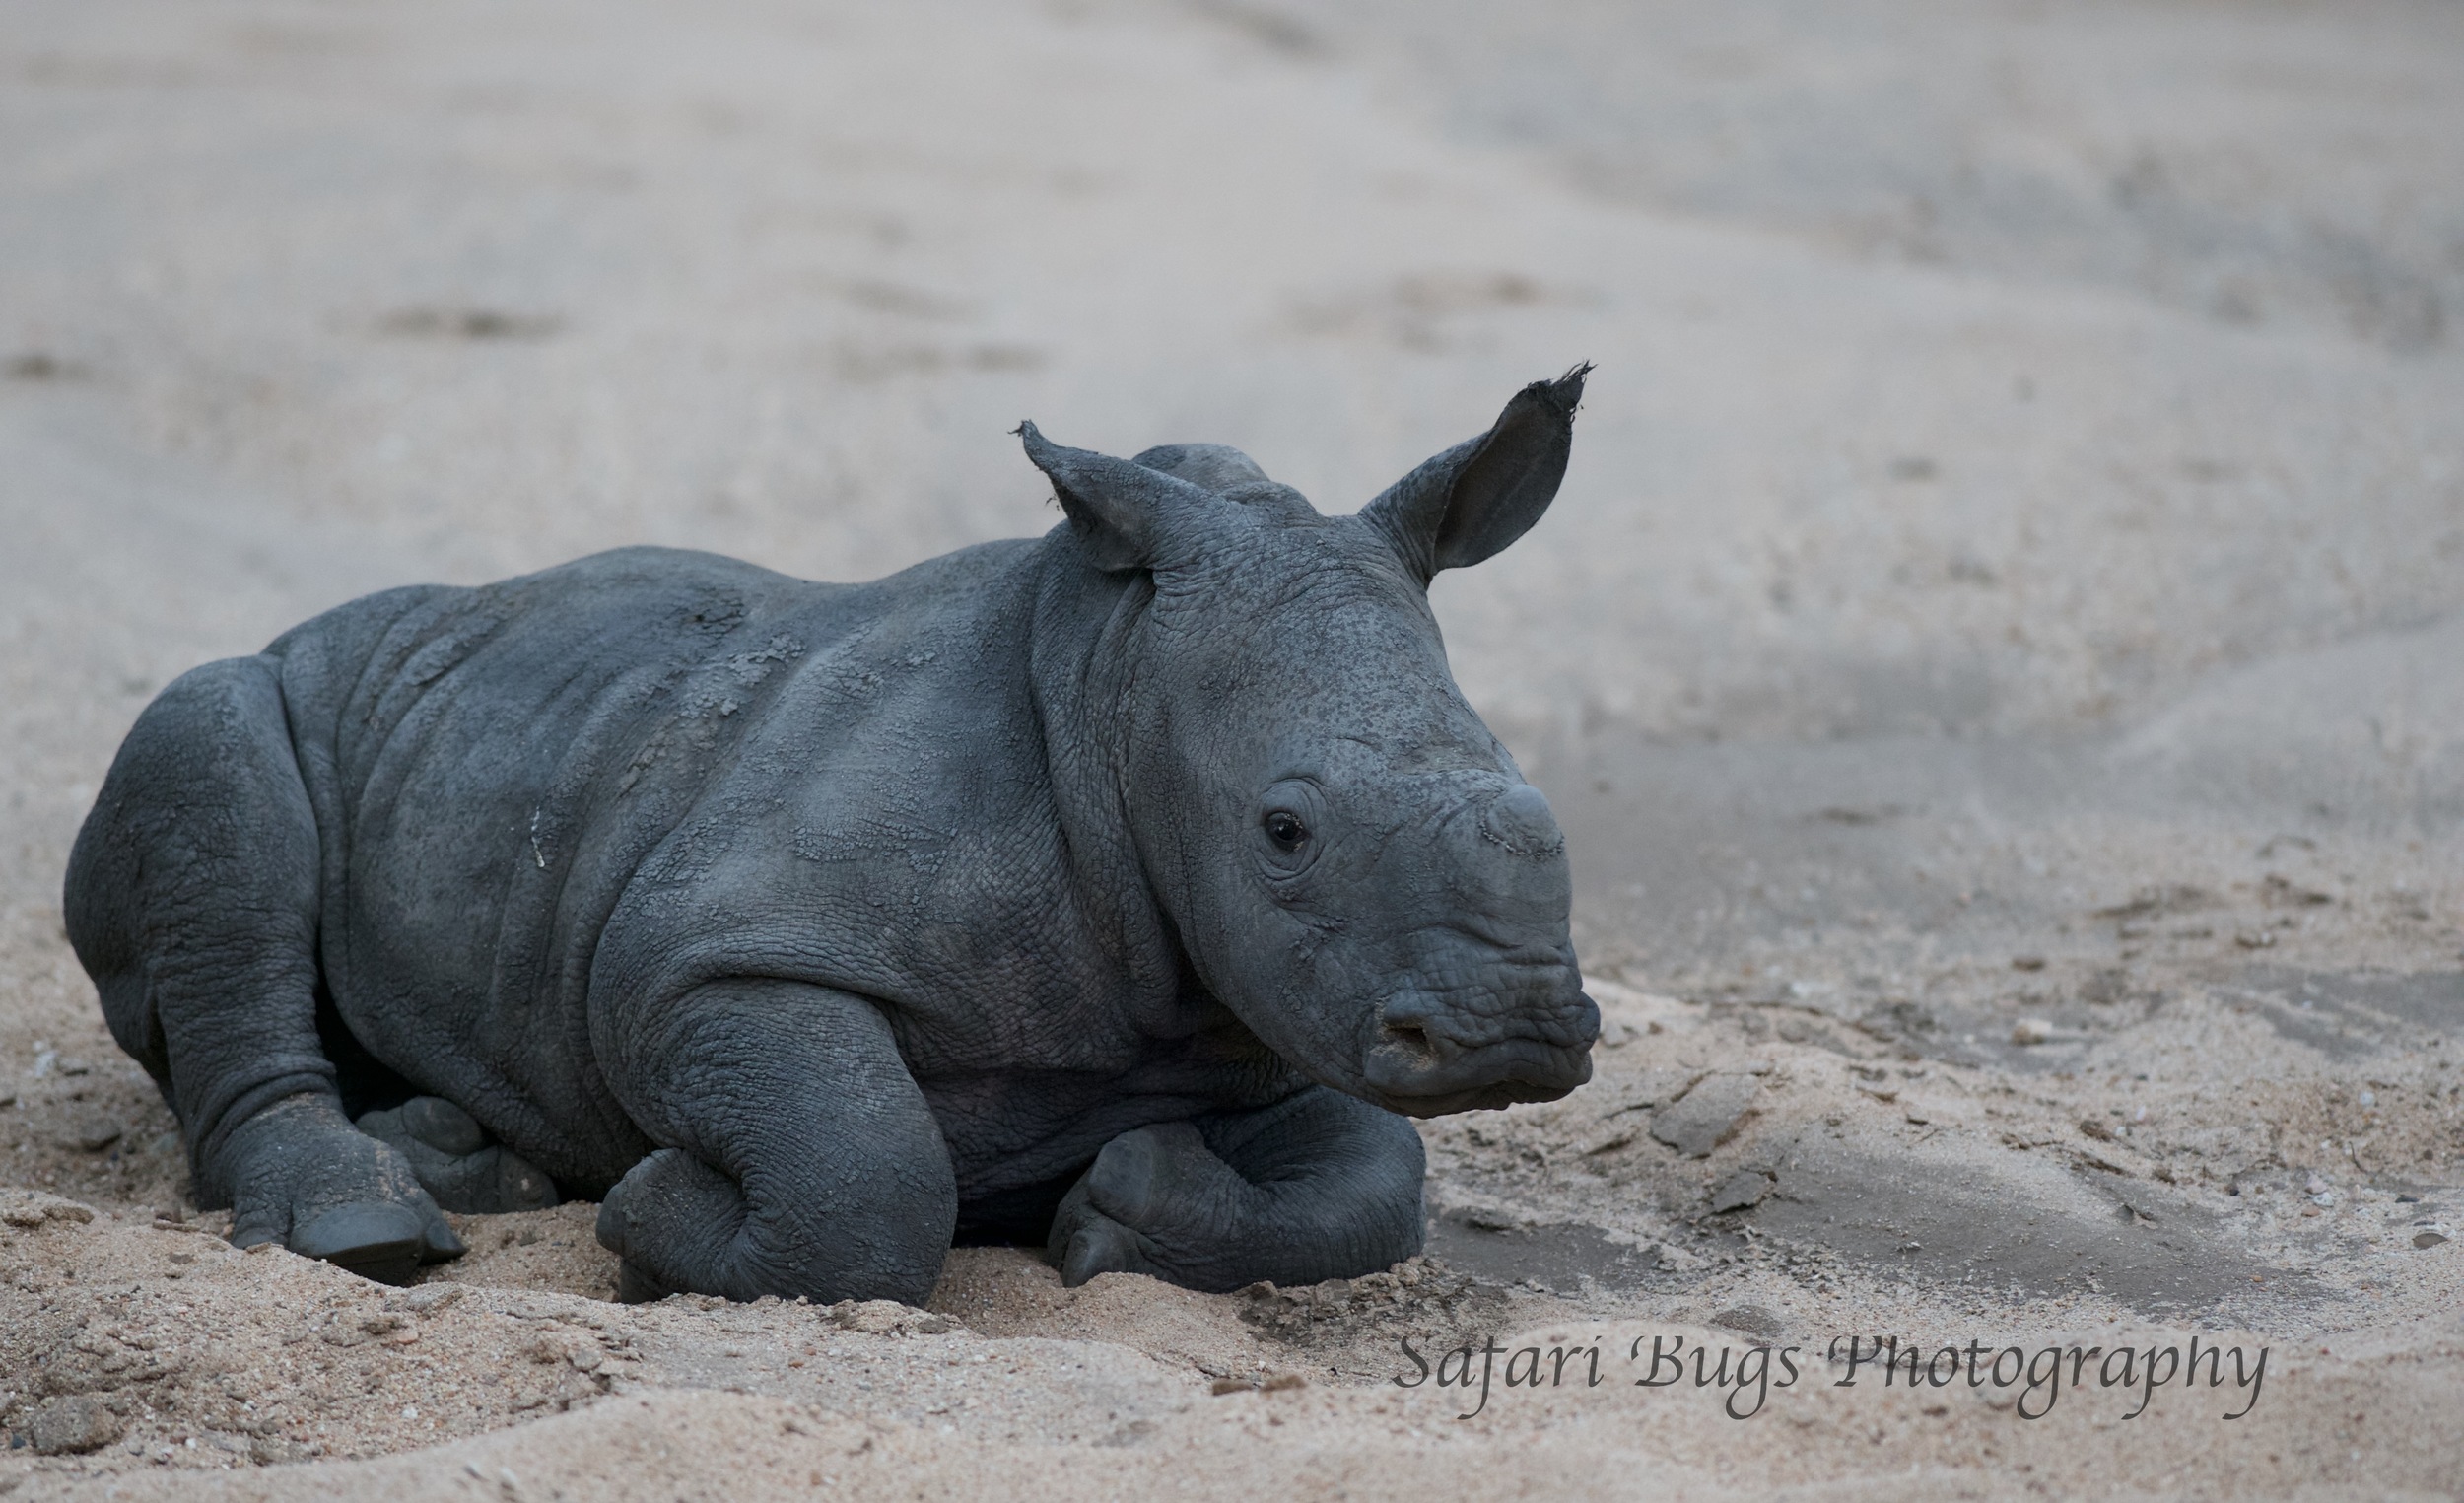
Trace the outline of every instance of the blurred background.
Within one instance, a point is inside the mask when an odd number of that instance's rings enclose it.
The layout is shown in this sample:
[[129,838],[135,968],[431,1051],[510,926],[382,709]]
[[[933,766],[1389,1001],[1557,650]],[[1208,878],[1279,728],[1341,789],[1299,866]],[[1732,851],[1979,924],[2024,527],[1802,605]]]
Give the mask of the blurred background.
[[121,731],[164,681],[356,593],[417,580],[479,581],[639,541],[716,550],[817,579],[859,579],[1057,518],[1006,430],[1030,416],[1061,442],[1128,453],[1163,441],[1229,442],[1335,512],[1485,423],[1522,382],[1598,363],[1559,504],[1522,545],[1435,589],[1460,677],[1574,831],[1585,951],[1604,974],[1885,997],[1922,989],[1929,957],[2086,945],[2084,916],[2146,891],[2246,889],[2294,860],[2426,956],[2454,956],[2464,715],[2464,9],[2435,0],[1734,3],[1147,0],[305,3],[14,0],[0,41],[0,783],[7,790],[6,897],[21,981],[69,1001],[54,897],[68,843]]

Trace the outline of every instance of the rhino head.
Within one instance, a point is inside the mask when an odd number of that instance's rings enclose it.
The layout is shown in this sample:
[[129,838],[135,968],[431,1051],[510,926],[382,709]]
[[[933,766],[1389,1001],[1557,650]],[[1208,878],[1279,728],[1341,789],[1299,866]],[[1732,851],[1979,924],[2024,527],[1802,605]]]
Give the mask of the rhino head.
[[1454,684],[1426,590],[1437,570],[1479,563],[1521,536],[1550,504],[1563,473],[1586,367],[1521,391],[1487,432],[1427,460],[1353,515],[1327,516],[1235,450],[1210,444],[1156,447],[1129,461],[1052,444],[1022,424],[1027,453],[1052,481],[1078,543],[1098,569],[1130,574],[1143,608],[1128,614],[1111,752],[1131,837],[1148,882],[1204,987],[1267,1047],[1316,1081],[1401,1113],[1425,1116],[1557,1098],[1588,1080],[1599,1012],[1584,992],[1569,935],[1570,874],[1562,835],[1547,806]]

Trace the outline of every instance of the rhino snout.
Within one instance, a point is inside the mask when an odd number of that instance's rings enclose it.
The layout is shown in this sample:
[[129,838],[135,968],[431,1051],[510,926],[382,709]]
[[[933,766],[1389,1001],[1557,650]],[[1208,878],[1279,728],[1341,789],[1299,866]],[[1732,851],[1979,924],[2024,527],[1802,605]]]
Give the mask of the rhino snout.
[[1370,1018],[1361,1070],[1370,1099],[1391,1110],[1421,1118],[1559,1098],[1587,1081],[1591,1073],[1590,1049],[1598,1034],[1600,1015],[1567,967],[1512,967],[1527,974],[1472,993],[1406,990],[1384,999]]

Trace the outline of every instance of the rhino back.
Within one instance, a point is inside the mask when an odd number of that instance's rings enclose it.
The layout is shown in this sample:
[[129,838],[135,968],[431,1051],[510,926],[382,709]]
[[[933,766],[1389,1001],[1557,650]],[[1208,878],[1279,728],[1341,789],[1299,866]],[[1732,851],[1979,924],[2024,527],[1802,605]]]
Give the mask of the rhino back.
[[943,615],[982,626],[987,590],[1023,545],[992,545],[864,585],[816,585],[718,556],[657,549],[622,550],[486,587],[398,590],[345,606],[278,640],[294,738],[324,841],[322,966],[339,1014],[375,1056],[421,1087],[448,1095],[553,1175],[586,1183],[620,1172],[647,1148],[592,1056],[588,1004],[594,962],[636,872],[683,830],[742,820],[791,795],[791,744],[808,760],[868,733],[860,698],[800,696],[789,725],[778,712],[806,667],[846,656],[852,645],[910,634]]

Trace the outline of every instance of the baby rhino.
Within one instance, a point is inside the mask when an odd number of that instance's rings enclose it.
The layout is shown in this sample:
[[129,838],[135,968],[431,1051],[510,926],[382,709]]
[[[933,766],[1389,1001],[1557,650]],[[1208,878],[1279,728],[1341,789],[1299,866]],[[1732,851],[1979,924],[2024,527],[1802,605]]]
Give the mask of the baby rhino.
[[1046,537],[966,548],[870,584],[815,584],[699,552],[626,549],[486,587],[404,587],[355,601],[173,683],[136,720],[74,849],[65,885],[68,929],[117,1039],[157,1079],[182,1125],[199,1203],[234,1209],[236,1244],[272,1242],[390,1281],[463,1250],[444,1216],[594,1198],[625,1295],[925,1299],[953,1240],[1047,1245],[1070,1282],[1127,1269],[1205,1290],[1365,1273],[1417,1252],[1422,1239],[1420,1117],[1557,1098],[1587,1080],[1598,1021],[1569,945],[1569,866],[1552,813],[1453,685],[1425,590],[1436,570],[1479,563],[1534,525],[1560,483],[1584,373],[1522,390],[1489,431],[1423,463],[1355,515],[1326,516],[1229,447],[1162,446],[1126,461],[1020,435],[1066,515]]

